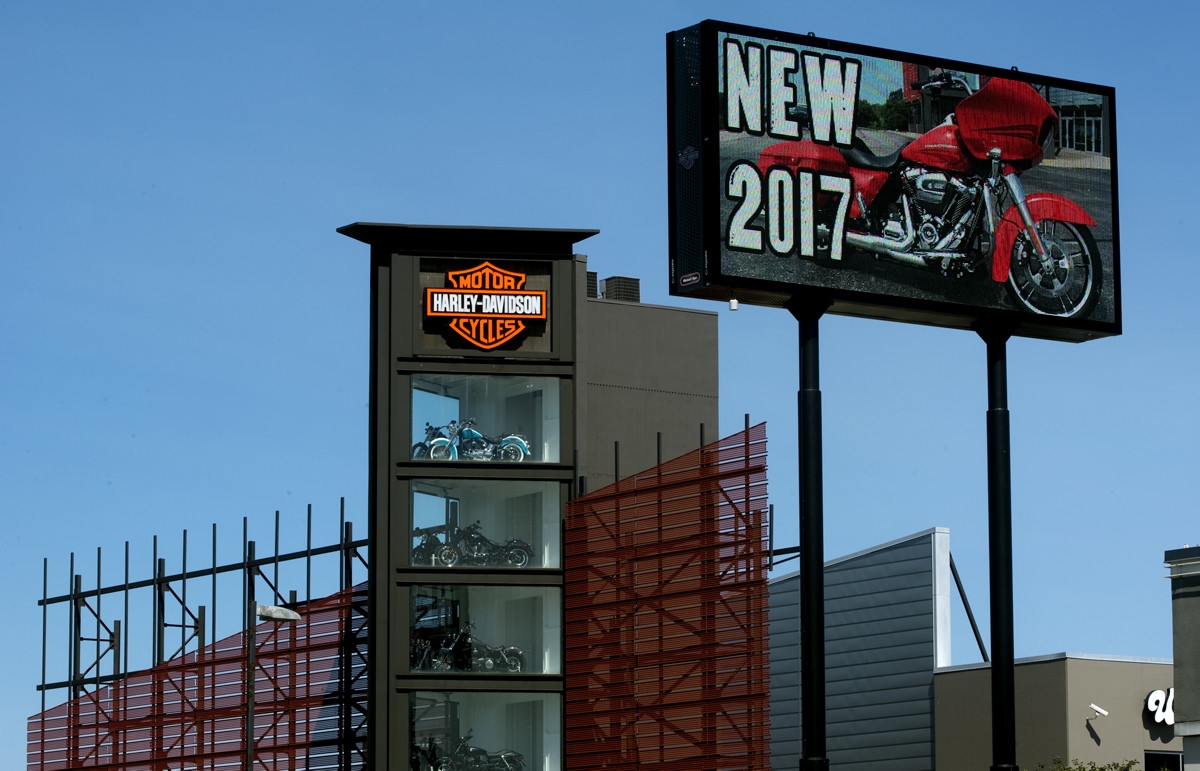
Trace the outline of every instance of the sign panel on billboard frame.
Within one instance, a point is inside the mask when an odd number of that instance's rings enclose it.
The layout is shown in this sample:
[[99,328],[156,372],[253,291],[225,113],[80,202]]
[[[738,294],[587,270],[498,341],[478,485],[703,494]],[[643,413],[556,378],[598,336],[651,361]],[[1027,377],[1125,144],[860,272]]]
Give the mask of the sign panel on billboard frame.
[[670,222],[670,293],[780,307],[812,302],[840,314],[962,328],[999,327],[1023,336],[1076,342],[1121,333],[1114,96],[1113,88],[991,67],[713,21],[667,35]]

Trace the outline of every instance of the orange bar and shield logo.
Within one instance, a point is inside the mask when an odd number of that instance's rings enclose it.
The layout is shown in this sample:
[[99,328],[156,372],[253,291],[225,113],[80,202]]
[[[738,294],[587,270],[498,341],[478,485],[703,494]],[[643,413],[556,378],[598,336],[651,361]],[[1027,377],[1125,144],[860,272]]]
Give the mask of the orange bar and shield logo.
[[547,293],[543,290],[524,290],[527,276],[518,272],[501,269],[487,261],[473,268],[448,272],[447,279],[451,288],[425,288],[425,318],[450,318],[449,328],[478,349],[491,350],[513,340],[526,330],[525,320],[547,319]]

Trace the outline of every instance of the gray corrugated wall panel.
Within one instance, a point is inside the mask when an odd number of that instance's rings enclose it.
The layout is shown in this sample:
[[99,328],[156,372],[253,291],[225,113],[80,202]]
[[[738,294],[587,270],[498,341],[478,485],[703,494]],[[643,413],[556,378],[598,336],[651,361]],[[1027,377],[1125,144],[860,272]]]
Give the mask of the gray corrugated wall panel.
[[917,595],[913,592],[931,587],[930,583],[918,584],[921,576],[882,576],[871,581],[861,582],[855,595],[843,597],[826,597],[827,614],[853,613],[864,610],[877,611],[882,610],[872,599],[883,595],[894,596],[897,601],[909,603],[914,602],[928,602],[932,599]]
[[[862,564],[846,564],[826,570],[826,574],[831,582],[831,595],[834,597],[849,593],[843,588],[874,580],[882,576],[890,578],[912,575],[926,576],[929,570],[927,553],[929,549],[924,550],[927,554],[901,547],[889,549],[897,558],[888,563]],[[831,581],[836,577],[836,584]]]
[[[899,709],[901,705],[890,704],[886,705],[872,704],[853,708],[845,707],[830,712],[846,712],[851,714],[839,714],[843,718],[852,716],[858,720],[869,721],[890,717],[897,717],[896,725],[898,729],[905,729],[914,727],[918,725],[918,712],[905,712]],[[906,721],[905,717],[911,717],[913,722]]]
[[773,769],[798,768],[801,750],[801,738],[799,692],[800,679],[799,650],[799,584],[797,576],[769,584],[770,664],[771,721],[770,742]]
[[891,660],[897,657],[906,658],[921,655],[928,655],[928,647],[932,645],[933,639],[931,635],[922,634],[922,630],[899,630],[894,633],[876,636],[866,639],[847,637],[827,639],[831,643],[837,643],[837,648],[845,648],[830,653],[827,646],[827,668],[831,669],[843,662],[858,661],[864,663]]
[[[927,771],[933,767],[932,675],[935,664],[937,609],[934,599],[937,572],[935,538],[949,538],[945,531],[930,531],[826,565],[827,749],[833,768],[861,771]],[[798,574],[771,583],[772,759],[775,769],[796,768],[800,759]]]
[[[915,669],[921,665],[921,660],[928,657],[929,643],[914,645],[894,645],[877,648],[839,652],[827,656],[826,661],[827,672],[835,672],[833,679],[874,678],[894,673],[897,668],[896,664],[912,663]],[[856,670],[848,675],[836,673],[841,669],[849,669]]]
[[[861,698],[873,698],[877,694],[888,691],[896,698],[902,693],[912,694],[911,698],[920,701],[928,701],[929,694],[913,693],[924,688],[920,673],[910,672],[902,672],[866,678],[862,677],[846,677],[827,681],[827,713],[837,709],[846,700],[856,695]],[[834,696],[847,697],[841,700],[832,700]],[[903,665],[908,662],[899,662]]]
[[[845,752],[854,751],[861,754],[858,759],[893,757],[913,757],[922,753],[922,743],[927,743],[927,733],[924,727],[881,732],[876,731],[863,738],[855,734],[830,735],[827,740],[830,749],[837,749]],[[904,748],[906,752],[894,752],[900,748]],[[841,769],[845,764],[839,763],[836,767]]]
[[[892,644],[912,639],[912,635],[919,635],[922,640],[929,641],[933,639],[933,631],[920,623],[920,607],[909,606],[910,610],[915,610],[919,612],[892,617],[887,616],[867,617],[873,628],[869,634],[861,634],[863,624],[859,621],[847,622],[826,626],[826,640],[834,641],[850,649],[862,649],[883,643]],[[856,630],[861,633],[855,635]]]

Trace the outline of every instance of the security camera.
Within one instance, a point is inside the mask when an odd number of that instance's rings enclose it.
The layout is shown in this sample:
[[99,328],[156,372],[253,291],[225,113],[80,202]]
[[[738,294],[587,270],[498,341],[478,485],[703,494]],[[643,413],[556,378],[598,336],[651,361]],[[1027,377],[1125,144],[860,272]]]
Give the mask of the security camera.
[[1102,716],[1108,716],[1110,712],[1093,703],[1088,705],[1097,715]]

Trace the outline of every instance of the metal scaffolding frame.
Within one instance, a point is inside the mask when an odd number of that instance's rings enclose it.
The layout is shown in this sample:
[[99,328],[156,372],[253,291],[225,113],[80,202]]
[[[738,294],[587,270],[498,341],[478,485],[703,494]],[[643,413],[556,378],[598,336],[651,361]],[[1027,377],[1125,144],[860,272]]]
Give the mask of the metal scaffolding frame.
[[767,604],[766,431],[763,423],[569,502],[565,527],[566,744],[568,768],[632,770],[649,765],[668,771],[759,771],[768,767],[769,697]]
[[[341,500],[338,542],[314,546],[312,505],[307,508],[306,548],[287,553],[280,552],[280,516],[276,511],[273,554],[260,557],[243,519],[242,559],[221,565],[217,559],[217,527],[212,528],[213,555],[209,567],[188,569],[188,535],[184,532],[180,571],[170,574],[154,537],[152,577],[131,581],[129,543],[125,544],[123,581],[104,585],[101,550],[97,548],[95,586],[86,590],[71,554],[69,592],[50,596],[48,560],[43,570],[43,635],[41,672],[42,712],[29,719],[28,764],[29,771],[211,769],[334,769],[348,771],[364,768],[367,733],[367,595],[364,570],[355,584],[355,562],[366,568],[365,539],[355,540]],[[130,669],[131,594],[149,593],[152,604],[146,668]],[[217,640],[218,575],[240,573],[242,602],[235,634]],[[66,679],[47,679],[51,610],[67,609]],[[299,613],[299,622],[258,624],[259,598]],[[279,569],[290,565],[303,567],[303,599],[295,589],[283,594]],[[208,583],[210,607],[190,604],[188,587],[197,580]],[[47,709],[47,694],[66,691],[67,702]],[[326,564],[337,557],[336,592]],[[314,559],[323,567],[314,598]],[[170,632],[179,629],[178,647]],[[114,612],[112,595],[121,601]]]

